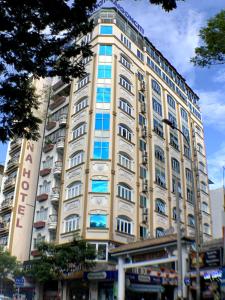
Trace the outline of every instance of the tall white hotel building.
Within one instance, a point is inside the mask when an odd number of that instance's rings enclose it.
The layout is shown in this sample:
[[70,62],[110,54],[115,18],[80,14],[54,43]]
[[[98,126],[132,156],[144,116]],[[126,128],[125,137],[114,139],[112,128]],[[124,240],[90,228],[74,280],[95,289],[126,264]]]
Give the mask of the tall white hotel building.
[[[101,8],[92,15],[95,25],[93,32],[81,39],[92,44],[93,57],[85,60],[86,78],[72,80],[71,84],[65,84],[58,78],[54,78],[46,93],[46,81],[37,84],[43,99],[41,115],[43,119],[43,142],[12,141],[9,147],[2,188],[0,242],[22,261],[37,256],[36,244],[42,240],[65,244],[77,233],[90,242],[99,254],[97,259],[104,264],[108,259],[108,249],[117,245],[148,238],[159,237],[176,229],[176,202],[174,188],[175,176],[179,182],[181,217],[184,234],[191,236],[195,235],[194,197],[198,203],[201,235],[204,241],[211,238],[211,220],[206,157],[204,141],[204,133],[198,101],[198,97],[187,84],[185,80],[162,54],[152,44],[144,35],[143,29],[119,6],[112,8]],[[179,132],[162,123],[163,118],[169,119],[185,134],[190,143],[190,147]],[[192,176],[194,179],[195,191],[192,187]],[[191,159],[195,167],[192,171]]]

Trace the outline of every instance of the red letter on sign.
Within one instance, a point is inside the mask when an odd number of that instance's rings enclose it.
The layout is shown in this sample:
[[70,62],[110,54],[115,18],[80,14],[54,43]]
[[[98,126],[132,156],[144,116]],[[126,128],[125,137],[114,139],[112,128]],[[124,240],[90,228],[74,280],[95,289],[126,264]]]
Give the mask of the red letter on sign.
[[31,154],[28,154],[25,160],[26,161],[30,161],[31,165],[32,163],[32,158]]
[[29,141],[27,144],[27,150],[31,150],[32,153],[34,149],[34,144],[31,145]]
[[18,214],[24,215],[25,206],[21,205],[19,205],[18,208]]
[[17,227],[22,228],[22,225],[18,224],[20,223],[20,219],[18,218],[17,217],[16,226]]

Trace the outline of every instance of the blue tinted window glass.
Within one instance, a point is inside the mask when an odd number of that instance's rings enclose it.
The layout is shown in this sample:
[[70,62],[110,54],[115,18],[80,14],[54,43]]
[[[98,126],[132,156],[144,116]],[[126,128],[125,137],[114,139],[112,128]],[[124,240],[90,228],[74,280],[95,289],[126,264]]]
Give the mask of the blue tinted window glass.
[[94,159],[108,159],[109,157],[109,142],[107,142],[95,141],[94,144]]
[[107,193],[108,191],[108,181],[104,180],[92,180],[92,192],[101,193]]
[[99,50],[99,55],[103,55],[110,56],[112,55],[112,46],[110,45],[100,45]]
[[110,114],[102,113],[97,113],[96,116],[95,129],[98,130],[109,130],[110,128]]
[[105,215],[97,214],[93,214],[91,215],[90,216],[90,227],[93,228],[105,228],[107,223],[107,216]]
[[98,68],[98,78],[103,79],[111,79],[111,66],[109,65],[99,65]]
[[102,25],[100,27],[100,34],[112,34],[113,30],[112,26]]
[[96,102],[99,103],[110,103],[111,101],[111,88],[97,88],[97,93]]

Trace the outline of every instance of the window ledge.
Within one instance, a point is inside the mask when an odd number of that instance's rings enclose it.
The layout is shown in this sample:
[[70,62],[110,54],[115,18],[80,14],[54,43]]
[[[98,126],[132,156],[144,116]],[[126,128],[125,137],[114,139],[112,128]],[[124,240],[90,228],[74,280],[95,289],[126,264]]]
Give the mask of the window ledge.
[[169,143],[169,144],[172,148],[174,150],[179,153],[180,153],[180,149],[177,149],[173,144]]
[[133,142],[128,140],[119,134],[116,135],[118,136],[128,143],[134,146],[136,145],[133,143]]
[[115,231],[116,233],[123,236],[128,237],[136,238],[135,237],[135,235],[126,233],[116,230]]
[[104,232],[102,231],[108,232],[109,230],[109,228],[105,227],[100,228],[100,227],[95,228],[91,227],[87,227],[87,230],[91,231],[92,229],[95,233],[95,231],[99,231]]
[[71,143],[78,140],[85,135],[86,135],[86,132],[84,132],[84,133],[80,135],[80,136],[69,141],[69,143]]
[[[128,118],[132,118],[130,119],[135,120],[135,118],[131,115],[129,114],[125,111],[119,106],[118,107],[122,113],[123,112]],[[121,96],[121,98],[122,98],[122,97]]]
[[133,174],[135,174],[135,172],[124,166],[119,163],[117,163],[117,165],[123,168],[127,171]]
[[206,195],[209,195],[208,192],[204,191],[205,190],[200,189],[201,192]]
[[[130,72],[130,73],[134,75],[134,72],[129,68],[124,65],[121,61],[120,59],[119,61],[122,67],[124,67],[125,70]],[[131,64],[131,63],[130,62],[130,64]]]
[[129,203],[130,204],[135,205],[135,202],[122,198],[118,195],[116,197],[125,202],[125,203]]
[[158,214],[156,215],[163,217],[168,218],[168,215],[163,213],[161,213],[156,210],[154,212]]
[[73,235],[75,233],[79,233],[80,231],[80,229],[75,229],[77,230],[74,230],[67,232],[62,233],[59,235],[64,236],[71,235],[72,234]]
[[206,216],[210,216],[210,213],[202,210],[202,214],[203,212]]
[[188,156],[184,154],[183,155],[184,157],[190,161],[191,161],[191,158]]
[[100,159],[92,158],[89,160],[94,161],[101,162],[102,161],[107,162],[111,162],[111,159]]
[[83,196],[83,194],[81,194],[74,197],[70,198],[64,200],[64,204],[66,202],[72,201],[70,200],[75,200],[80,199],[78,198]]
[[67,169],[66,168],[66,172],[68,172],[75,169],[80,166],[84,165],[85,163],[86,162],[82,162],[77,165],[72,167],[71,167]]
[[76,116],[81,112],[85,110],[85,109],[89,107],[89,105],[88,105],[84,107],[80,110],[72,114],[71,117],[75,117]]
[[163,140],[165,140],[164,136],[159,135],[155,130],[156,129],[152,129],[153,132],[159,137]]
[[110,195],[110,192],[96,192],[90,191],[89,194],[92,194],[97,195],[95,194],[104,195]]
[[128,90],[119,82],[118,82],[121,87],[128,93],[133,96],[134,96],[134,93]]
[[166,186],[162,186],[155,181],[154,180],[154,184],[158,186],[156,187],[158,187],[164,190],[167,190]]

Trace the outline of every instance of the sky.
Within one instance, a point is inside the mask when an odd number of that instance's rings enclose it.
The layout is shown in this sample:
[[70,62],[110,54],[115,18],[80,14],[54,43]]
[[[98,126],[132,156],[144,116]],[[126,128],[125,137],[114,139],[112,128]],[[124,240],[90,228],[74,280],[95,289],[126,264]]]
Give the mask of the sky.
[[[200,28],[206,25],[208,19],[212,17],[222,9],[225,9],[225,5],[224,0],[193,0],[177,1],[178,6],[176,10],[168,13],[162,10],[160,6],[150,5],[148,0],[121,0],[120,3],[126,10],[145,30],[145,34],[149,39],[163,54],[186,80],[191,87],[200,97],[200,105],[203,118],[209,177],[214,183],[210,188],[216,188],[222,186],[223,178],[223,166],[225,166],[225,66],[222,65],[204,69],[195,67],[190,63],[190,59],[194,54],[194,49],[200,44],[199,33]],[[3,163],[6,155],[7,145],[0,145],[0,163]]]

